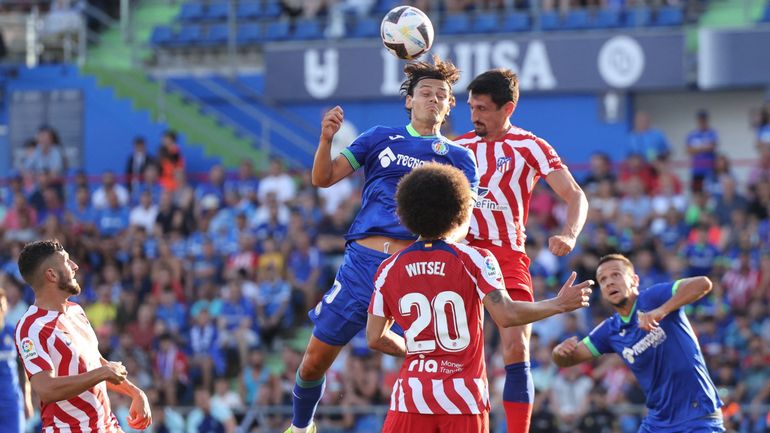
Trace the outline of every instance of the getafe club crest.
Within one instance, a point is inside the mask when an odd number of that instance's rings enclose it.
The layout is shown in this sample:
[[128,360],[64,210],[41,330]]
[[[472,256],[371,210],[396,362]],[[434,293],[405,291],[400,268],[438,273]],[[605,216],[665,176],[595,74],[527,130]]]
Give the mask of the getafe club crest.
[[504,173],[509,170],[510,170],[511,166],[511,162],[512,158],[508,156],[506,157],[501,157],[497,159],[496,167],[499,172]]
[[449,149],[446,143],[442,140],[437,140],[432,143],[432,149],[436,154],[441,155],[445,155],[448,153]]

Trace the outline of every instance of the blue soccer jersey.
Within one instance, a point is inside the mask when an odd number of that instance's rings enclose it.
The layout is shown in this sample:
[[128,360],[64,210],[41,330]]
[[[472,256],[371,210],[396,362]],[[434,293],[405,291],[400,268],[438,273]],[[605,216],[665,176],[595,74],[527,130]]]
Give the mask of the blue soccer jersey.
[[0,421],[0,433],[18,433],[23,432],[24,428],[23,401],[18,379],[17,358],[18,357],[14,341],[14,328],[11,326],[4,326],[0,321],[0,391]]
[[365,174],[365,181],[362,197],[362,206],[345,237],[349,241],[376,235],[386,236],[391,238],[411,240],[417,238],[401,225],[396,214],[395,194],[397,185],[401,178],[414,168],[427,162],[432,161],[455,166],[466,174],[472,188],[476,192],[479,180],[475,159],[471,151],[453,143],[443,136],[421,136],[410,124],[405,127],[392,127],[376,126],[363,133],[350,145],[342,151],[354,170],[364,166]]
[[660,306],[673,296],[679,286],[678,282],[656,284],[640,293],[629,316],[624,317],[616,313],[596,327],[583,341],[594,356],[609,353],[618,353],[636,377],[647,398],[648,415],[643,426],[652,431],[666,433],[681,432],[702,428],[721,432],[721,419],[711,417],[723,404],[718,396],[716,388],[710,377],[696,337],[683,309],[674,310],[662,320],[659,327],[650,332],[639,329],[636,312],[648,312]]

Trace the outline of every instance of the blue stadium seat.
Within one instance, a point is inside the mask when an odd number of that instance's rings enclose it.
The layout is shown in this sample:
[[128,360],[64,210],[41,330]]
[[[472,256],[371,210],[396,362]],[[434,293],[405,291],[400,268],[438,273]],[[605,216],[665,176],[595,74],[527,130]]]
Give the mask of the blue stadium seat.
[[271,41],[275,41],[284,40],[289,38],[289,23],[285,21],[281,20],[282,21],[270,22],[267,26],[265,34],[265,39]]
[[583,9],[575,9],[570,11],[564,16],[563,29],[576,30],[585,29],[589,27],[589,14],[587,10]]
[[673,6],[669,6],[665,7],[662,7],[657,11],[654,22],[655,26],[665,27],[666,26],[681,26],[684,22],[684,12],[681,7]]
[[237,38],[238,44],[245,45],[250,44],[257,43],[262,41],[262,27],[258,24],[243,24],[238,27],[238,31]]
[[383,15],[392,9],[401,4],[401,1],[397,0],[379,0],[373,10],[373,13],[377,15]]
[[204,8],[202,3],[196,2],[189,2],[182,4],[178,19],[183,22],[188,21],[196,21],[200,20],[204,18]]
[[179,46],[193,45],[197,45],[202,44],[204,40],[203,35],[202,27],[200,25],[192,24],[188,24],[183,26],[179,32],[174,39],[174,45]]
[[770,23],[770,4],[769,4],[765,7],[763,15],[761,18],[760,22]]
[[228,35],[228,24],[217,24],[209,27],[207,32],[202,42],[206,45],[223,45],[227,43]]
[[323,38],[323,34],[319,20],[315,19],[301,19],[296,21],[294,31],[292,35],[294,39],[305,40],[319,39]]
[[542,12],[539,17],[540,29],[544,31],[551,31],[560,29],[561,24],[559,16],[557,12],[551,11],[546,12]]
[[156,26],[153,30],[150,40],[152,45],[159,46],[164,46],[172,44],[174,39],[174,34],[172,28],[169,26]]
[[458,34],[467,33],[470,29],[470,22],[468,14],[449,14],[451,15],[446,15],[443,21],[441,29],[441,33],[446,34]]
[[613,8],[604,8],[599,10],[598,10],[593,20],[593,27],[598,28],[614,28],[622,26],[621,18],[621,14],[619,9]]
[[502,22],[501,30],[504,32],[518,32],[527,31],[530,29],[531,23],[530,17],[528,14],[520,12],[509,12],[504,15]]
[[237,18],[240,20],[250,20],[260,18],[262,11],[260,7],[260,3],[256,1],[252,1],[250,2],[239,2],[237,9]]
[[484,12],[478,14],[474,16],[472,28],[474,33],[492,33],[501,31],[497,13],[491,12]]
[[381,23],[379,19],[371,17],[357,19],[354,25],[350,36],[354,37],[363,38],[371,38],[379,36],[380,32],[380,25]]
[[206,19],[218,21],[226,20],[228,16],[229,12],[229,4],[226,2],[216,2],[209,4],[206,10]]
[[266,18],[276,18],[280,16],[283,12],[282,7],[277,0],[268,0],[262,12],[262,16]]
[[633,27],[645,27],[650,25],[651,21],[651,11],[648,7],[644,6],[637,6],[630,9],[626,12],[626,18],[625,20],[626,26]]

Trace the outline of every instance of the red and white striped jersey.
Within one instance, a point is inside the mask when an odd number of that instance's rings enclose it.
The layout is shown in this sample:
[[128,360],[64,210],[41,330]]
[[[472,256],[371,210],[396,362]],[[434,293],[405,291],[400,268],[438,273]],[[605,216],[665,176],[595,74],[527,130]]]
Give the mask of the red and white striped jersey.
[[566,167],[550,144],[528,131],[512,126],[501,140],[493,143],[486,142],[472,131],[457,138],[454,142],[472,150],[476,156],[480,177],[479,198],[474,209],[468,239],[488,240],[524,253],[525,231],[531,195],[537,181],[552,172]]
[[426,414],[479,414],[489,410],[488,388],[483,345],[483,309],[482,300],[489,292],[505,289],[497,261],[489,251],[465,245],[440,241],[419,241],[382,262],[375,277],[375,288],[369,306],[369,312],[374,315],[392,319],[403,328],[407,351],[406,358],[392,392],[390,407],[392,411]]
[[[34,305],[29,308],[16,326],[16,345],[28,377],[47,370],[52,371],[54,376],[70,376],[84,373],[101,367],[101,358],[96,335],[88,320],[82,307],[75,303],[67,302],[66,311],[62,313],[40,309]],[[106,384],[103,382],[70,399],[49,403],[41,403],[42,433],[121,433],[118,422],[111,410]]]

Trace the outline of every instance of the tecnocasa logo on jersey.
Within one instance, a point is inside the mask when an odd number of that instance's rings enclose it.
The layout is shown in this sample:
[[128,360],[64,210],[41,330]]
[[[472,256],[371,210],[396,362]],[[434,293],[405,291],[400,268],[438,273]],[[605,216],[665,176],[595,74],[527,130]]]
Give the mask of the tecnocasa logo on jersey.
[[635,358],[643,353],[648,349],[656,347],[666,340],[667,336],[665,332],[661,327],[652,329],[645,337],[630,348],[627,347],[623,349],[622,356],[627,360],[629,364],[635,364]]
[[383,168],[388,168],[394,161],[396,165],[410,168],[414,168],[425,164],[426,161],[407,155],[399,154],[395,154],[390,147],[386,147],[383,151],[380,152],[378,156],[380,163]]

